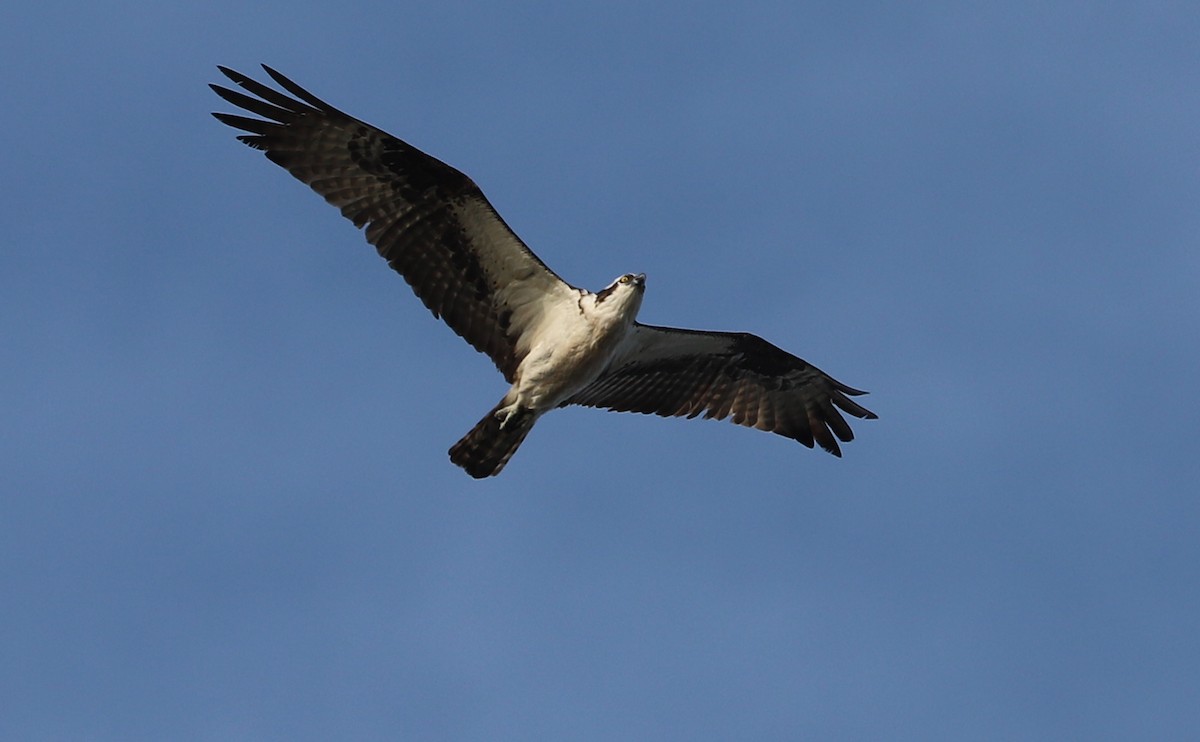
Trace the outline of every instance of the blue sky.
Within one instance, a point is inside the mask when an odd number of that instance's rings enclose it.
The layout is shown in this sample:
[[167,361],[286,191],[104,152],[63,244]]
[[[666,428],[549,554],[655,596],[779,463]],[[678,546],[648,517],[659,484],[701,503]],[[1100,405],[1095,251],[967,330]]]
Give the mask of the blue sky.
[[[297,4],[217,3],[198,5],[42,3],[9,8],[0,27],[5,239],[0,258],[0,638],[0,737],[7,739],[954,739],[1188,739],[1200,725],[1200,458],[1195,380],[1200,369],[1200,144],[1200,11],[1191,3],[605,5],[585,11],[562,4]],[[627,270],[648,273],[645,322],[756,332],[862,389],[881,420],[859,423],[842,460],[736,426],[567,409],[544,418],[500,478],[476,483],[447,461],[446,451],[505,391],[490,363],[441,326],[337,213],[214,121],[216,63],[254,73],[267,61],[325,99],[467,171],[542,259],[573,283],[598,288]]]

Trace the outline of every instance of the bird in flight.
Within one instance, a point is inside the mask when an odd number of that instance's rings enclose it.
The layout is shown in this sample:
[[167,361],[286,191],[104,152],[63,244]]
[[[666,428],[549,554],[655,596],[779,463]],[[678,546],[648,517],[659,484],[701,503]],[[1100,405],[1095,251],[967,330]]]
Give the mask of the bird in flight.
[[858,418],[873,419],[878,416],[849,398],[865,393],[841,383],[805,361],[752,334],[702,331],[647,325],[636,321],[647,283],[642,273],[626,273],[596,293],[570,285],[548,268],[505,223],[475,183],[463,173],[391,135],[332,107],[265,64],[264,70],[285,93],[223,66],[218,69],[246,93],[217,85],[210,86],[222,99],[257,117],[214,112],[216,119],[246,133],[237,137],[316,191],[353,223],[431,311],[478,351],[489,356],[511,387],[497,405],[449,450],[451,461],[477,479],[499,474],[542,414],[563,406],[576,405],[660,415],[730,419],[736,424],[771,432],[841,456],[838,441],[851,442],[854,434],[839,410]]

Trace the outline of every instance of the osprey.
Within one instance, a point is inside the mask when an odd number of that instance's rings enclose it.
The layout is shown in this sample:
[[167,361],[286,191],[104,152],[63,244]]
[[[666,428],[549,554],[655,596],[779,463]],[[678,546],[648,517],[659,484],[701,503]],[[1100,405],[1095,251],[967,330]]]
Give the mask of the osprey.
[[502,399],[449,453],[452,461],[477,479],[500,473],[541,414],[571,404],[659,415],[717,418],[781,435],[840,457],[839,441],[850,442],[854,435],[838,409],[862,419],[877,416],[848,397],[863,394],[755,335],[659,327],[636,322],[646,286],[644,274],[624,274],[596,293],[569,285],[545,265],[506,224],[473,181],[463,173],[383,131],[343,113],[264,64],[264,71],[291,96],[222,66],[219,71],[253,96],[217,85],[209,86],[224,100],[262,118],[214,112],[219,121],[250,134],[238,137],[313,189],[355,224],[393,269],[402,275],[425,305],[477,350],[489,356],[511,387]]

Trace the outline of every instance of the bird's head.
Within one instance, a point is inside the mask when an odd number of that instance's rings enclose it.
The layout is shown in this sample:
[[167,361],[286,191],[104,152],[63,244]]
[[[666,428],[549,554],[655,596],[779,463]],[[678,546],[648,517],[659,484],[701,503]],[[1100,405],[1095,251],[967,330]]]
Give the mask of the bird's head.
[[635,314],[640,306],[645,289],[645,274],[631,274],[627,273],[619,277],[595,295],[595,303],[598,308],[602,307],[615,309],[624,314],[628,313]]
[[627,273],[619,277],[595,295],[598,304],[615,297],[627,297],[635,294],[639,296],[645,291],[645,274],[631,274]]

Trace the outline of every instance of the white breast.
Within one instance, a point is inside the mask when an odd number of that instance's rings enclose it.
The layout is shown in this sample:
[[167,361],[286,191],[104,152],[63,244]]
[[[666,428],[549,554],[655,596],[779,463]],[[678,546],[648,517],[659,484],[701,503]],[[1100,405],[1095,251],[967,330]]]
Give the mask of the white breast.
[[541,412],[552,409],[594,380],[604,371],[632,324],[637,307],[611,302],[610,306],[596,306],[594,294],[584,293],[573,306],[556,305],[553,310],[544,314],[541,321],[526,334],[530,350],[518,368],[513,387],[521,406]]

